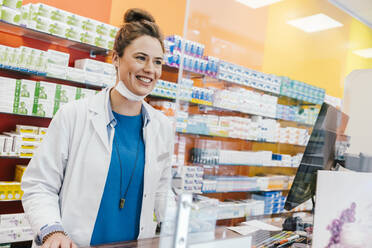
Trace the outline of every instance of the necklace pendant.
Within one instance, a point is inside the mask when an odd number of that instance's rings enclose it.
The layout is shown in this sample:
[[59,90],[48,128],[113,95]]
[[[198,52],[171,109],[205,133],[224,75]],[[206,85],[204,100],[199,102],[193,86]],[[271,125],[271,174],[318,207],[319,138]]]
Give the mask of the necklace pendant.
[[123,198],[121,198],[120,201],[119,208],[122,209],[123,208],[125,203],[125,199]]

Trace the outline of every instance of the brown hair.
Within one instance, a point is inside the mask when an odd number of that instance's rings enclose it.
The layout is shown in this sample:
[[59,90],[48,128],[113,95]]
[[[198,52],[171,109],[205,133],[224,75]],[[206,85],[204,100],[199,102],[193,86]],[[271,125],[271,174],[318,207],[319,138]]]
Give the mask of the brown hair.
[[164,53],[163,36],[158,26],[155,22],[155,20],[151,14],[144,10],[136,8],[131,8],[133,9],[128,9],[124,15],[124,25],[120,29],[116,35],[115,39],[114,48],[113,50],[117,53],[120,58],[123,54],[126,47],[131,44],[132,41],[141,36],[146,35],[150,36],[159,40]]

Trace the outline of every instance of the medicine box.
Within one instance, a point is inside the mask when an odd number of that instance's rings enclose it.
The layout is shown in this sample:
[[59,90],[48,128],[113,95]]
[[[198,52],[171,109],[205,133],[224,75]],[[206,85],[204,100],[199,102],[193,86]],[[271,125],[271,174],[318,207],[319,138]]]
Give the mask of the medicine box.
[[20,200],[23,194],[23,191],[21,190],[21,186],[19,182],[7,182],[2,181],[1,183],[0,181],[0,200]]
[[48,60],[46,61],[50,64],[56,64],[58,65],[67,67],[69,63],[70,54],[50,49],[48,49],[47,54]]
[[23,165],[16,165],[15,172],[15,181],[20,182],[21,182],[21,180],[25,170],[26,170],[27,166]]
[[24,213],[19,213],[21,214],[4,214],[0,215],[0,229],[18,228],[21,227],[30,227],[30,225]]

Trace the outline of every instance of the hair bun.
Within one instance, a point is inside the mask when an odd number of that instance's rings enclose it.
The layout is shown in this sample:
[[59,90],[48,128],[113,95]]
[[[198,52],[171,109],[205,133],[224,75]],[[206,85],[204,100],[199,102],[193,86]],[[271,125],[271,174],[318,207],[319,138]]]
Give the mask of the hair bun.
[[124,16],[124,23],[137,22],[135,21],[140,22],[144,20],[155,23],[155,21],[154,17],[149,13],[146,11],[142,9],[136,8],[132,8],[127,10]]

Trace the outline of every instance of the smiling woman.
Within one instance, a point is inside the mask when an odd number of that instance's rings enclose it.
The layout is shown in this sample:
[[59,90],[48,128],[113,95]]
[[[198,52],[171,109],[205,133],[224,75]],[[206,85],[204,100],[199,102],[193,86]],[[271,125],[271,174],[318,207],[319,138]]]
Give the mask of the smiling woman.
[[[151,15],[145,11],[140,9],[131,9],[125,13],[124,20],[124,24],[117,34],[114,46],[113,62],[117,70],[117,81],[111,96],[114,103],[113,110],[119,113],[131,115],[135,114],[139,114],[140,104],[130,103],[131,102],[137,102],[142,100],[152,91],[155,86],[156,82],[161,76],[163,55],[164,51],[163,36]],[[129,100],[130,107],[133,112],[124,111],[129,108],[121,109],[117,108],[117,103],[122,101],[119,95]]]
[[45,247],[79,247],[151,237],[155,234],[154,213],[158,222],[163,220],[166,202],[172,203],[174,199],[170,189],[171,171],[171,155],[173,151],[173,128],[168,118],[160,112],[154,109],[143,100],[153,89],[161,74],[163,53],[163,37],[153,17],[142,9],[130,9],[125,13],[124,22],[116,37],[113,56],[113,63],[116,67],[118,79],[115,87],[106,89],[91,98],[68,103],[58,111],[51,123],[46,137],[28,166],[22,180],[24,210],[37,237],[36,244]]

